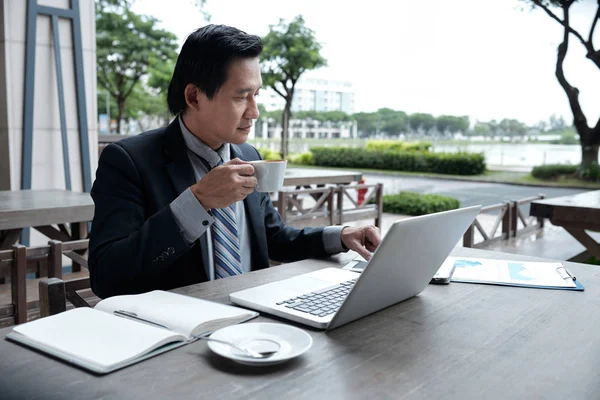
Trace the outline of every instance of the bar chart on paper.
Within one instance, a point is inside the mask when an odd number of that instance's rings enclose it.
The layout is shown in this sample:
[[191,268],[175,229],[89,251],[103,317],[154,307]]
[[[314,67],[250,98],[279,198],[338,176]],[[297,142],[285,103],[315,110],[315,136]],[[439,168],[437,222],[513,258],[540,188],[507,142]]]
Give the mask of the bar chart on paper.
[[566,289],[583,290],[582,286],[577,284],[575,277],[571,276],[562,263],[534,262],[525,262],[504,260],[482,259],[458,258],[453,258],[456,267],[452,279],[455,282],[480,283],[497,284],[515,286],[559,288]]

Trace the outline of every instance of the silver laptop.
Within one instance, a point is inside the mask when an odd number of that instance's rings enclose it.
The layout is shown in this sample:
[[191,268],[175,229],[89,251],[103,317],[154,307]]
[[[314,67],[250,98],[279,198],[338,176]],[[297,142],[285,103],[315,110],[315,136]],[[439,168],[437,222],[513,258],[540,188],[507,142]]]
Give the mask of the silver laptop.
[[330,330],[412,297],[422,292],[480,211],[481,205],[395,221],[361,274],[338,268],[328,268],[240,291],[230,294],[230,300],[238,305],[277,316],[317,328]]

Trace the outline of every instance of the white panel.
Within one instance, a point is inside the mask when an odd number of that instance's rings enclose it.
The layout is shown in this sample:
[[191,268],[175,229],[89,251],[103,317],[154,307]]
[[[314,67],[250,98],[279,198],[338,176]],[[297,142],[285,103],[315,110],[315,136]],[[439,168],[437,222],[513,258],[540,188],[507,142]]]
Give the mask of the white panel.
[[80,0],[80,21],[81,29],[82,45],[84,52],[87,50],[96,51],[96,43],[95,20],[95,1],[89,0]]
[[[8,130],[8,102],[6,66],[6,47],[4,42],[0,42],[0,129]],[[2,31],[1,26],[0,31]]]
[[26,22],[26,1],[13,1],[10,0],[2,2],[5,12],[5,17],[4,21],[7,41],[14,41],[25,42]]
[[38,46],[36,54],[35,73],[34,106],[34,138],[38,130],[43,130],[53,128],[60,128],[60,122],[58,108],[58,96],[56,74],[53,51],[50,47],[44,46]]
[[7,105],[9,119],[8,124],[9,130],[14,129],[23,129],[23,110],[24,94],[25,60],[24,51],[25,53],[25,43],[7,42],[6,45],[8,58],[6,59],[7,73],[7,98],[10,99]]
[[[37,0],[38,4],[39,5],[40,5],[59,8],[65,8],[65,9],[70,7],[70,1],[68,0]],[[89,0],[87,0],[82,0],[82,2],[85,2]]]
[[10,159],[8,129],[0,129],[0,190],[11,190],[10,179]]
[[16,190],[21,188],[21,168],[22,152],[21,148],[22,144],[22,130],[18,129],[8,129],[9,143],[9,149],[11,156],[10,164],[11,166],[10,176],[11,184],[11,190]]

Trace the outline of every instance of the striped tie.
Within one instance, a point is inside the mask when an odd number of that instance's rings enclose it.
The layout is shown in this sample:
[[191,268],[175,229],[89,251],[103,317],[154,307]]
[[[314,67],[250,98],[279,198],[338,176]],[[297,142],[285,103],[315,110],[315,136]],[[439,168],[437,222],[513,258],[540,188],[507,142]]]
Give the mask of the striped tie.
[[239,240],[236,225],[234,205],[220,209],[213,209],[214,222],[212,226],[214,255],[215,274],[217,278],[223,278],[235,275],[242,274]]

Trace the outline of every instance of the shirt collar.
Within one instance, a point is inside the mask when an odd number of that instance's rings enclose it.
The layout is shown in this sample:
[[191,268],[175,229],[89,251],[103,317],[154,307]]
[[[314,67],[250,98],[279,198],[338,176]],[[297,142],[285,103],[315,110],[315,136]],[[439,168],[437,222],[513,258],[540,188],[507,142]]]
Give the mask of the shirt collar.
[[183,137],[187,148],[199,157],[205,160],[210,166],[212,168],[216,167],[221,161],[225,163],[230,161],[230,144],[228,143],[223,144],[217,151],[215,151],[205,144],[186,127],[180,114],[178,118]]

